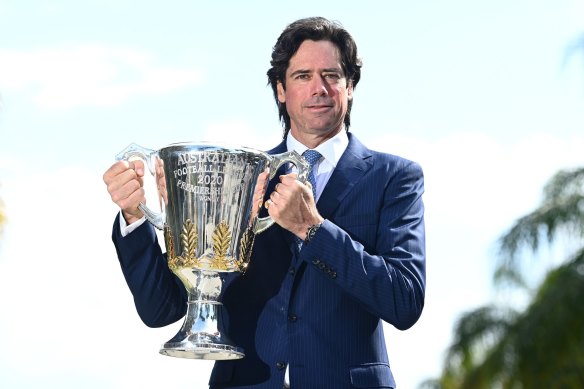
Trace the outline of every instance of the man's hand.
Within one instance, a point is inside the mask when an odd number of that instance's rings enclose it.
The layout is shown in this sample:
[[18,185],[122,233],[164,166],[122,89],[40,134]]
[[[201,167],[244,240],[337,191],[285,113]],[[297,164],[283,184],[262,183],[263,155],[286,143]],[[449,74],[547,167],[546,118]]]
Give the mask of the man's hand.
[[103,178],[113,202],[119,206],[127,223],[130,224],[142,218],[144,214],[137,208],[141,202],[145,202],[145,192],[143,187],[144,165],[142,161],[137,160],[135,161],[119,161],[114,164],[104,173]]
[[251,224],[259,214],[260,209],[262,205],[265,192],[268,182],[269,170],[263,171],[265,172],[260,173],[257,179],[254,191],[252,203],[252,210],[250,220]]
[[306,234],[309,227],[315,224],[321,223],[324,219],[318,213],[310,184],[304,184],[297,180],[297,173],[288,174],[280,176],[280,182],[276,185],[275,189],[271,194],[267,204],[269,214],[277,224],[293,233],[302,240],[306,239]]

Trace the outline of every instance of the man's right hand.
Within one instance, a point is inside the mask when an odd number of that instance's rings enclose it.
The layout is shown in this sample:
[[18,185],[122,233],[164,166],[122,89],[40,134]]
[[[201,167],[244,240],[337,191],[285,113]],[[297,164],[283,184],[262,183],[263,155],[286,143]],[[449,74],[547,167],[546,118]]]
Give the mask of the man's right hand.
[[104,173],[103,178],[113,202],[119,206],[128,225],[137,221],[143,217],[143,213],[137,208],[141,202],[145,202],[145,192],[143,186],[144,166],[143,162],[139,160],[133,161],[119,161],[115,163]]

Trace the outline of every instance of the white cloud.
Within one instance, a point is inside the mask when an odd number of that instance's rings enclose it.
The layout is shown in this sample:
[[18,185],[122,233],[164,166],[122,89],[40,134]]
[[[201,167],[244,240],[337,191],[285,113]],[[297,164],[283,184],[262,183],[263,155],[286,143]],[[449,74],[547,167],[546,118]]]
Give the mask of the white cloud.
[[84,45],[80,46],[62,46],[31,51],[0,50],[0,88],[5,91],[16,91],[32,94],[33,101],[45,109],[64,110],[84,106],[116,106],[134,96],[144,94],[164,94],[196,85],[202,80],[201,71],[192,68],[161,65],[149,53],[133,49],[96,45]]

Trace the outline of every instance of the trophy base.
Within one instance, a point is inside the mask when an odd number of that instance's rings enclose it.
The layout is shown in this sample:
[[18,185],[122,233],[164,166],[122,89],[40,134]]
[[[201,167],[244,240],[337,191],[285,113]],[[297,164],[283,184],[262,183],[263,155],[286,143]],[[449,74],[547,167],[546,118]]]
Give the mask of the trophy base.
[[222,279],[217,271],[205,271],[194,268],[186,272],[177,274],[186,285],[190,285],[187,289],[188,293],[187,310],[183,324],[179,332],[162,346],[159,352],[163,355],[181,358],[209,360],[229,360],[240,359],[244,357],[243,349],[234,345],[225,333],[221,333],[219,329],[224,321],[223,305],[219,300],[219,293],[222,288]]
[[240,359],[244,357],[243,349],[234,346],[218,344],[202,343],[192,343],[166,343],[160,350],[160,354],[173,357],[192,359],[213,360],[227,360]]

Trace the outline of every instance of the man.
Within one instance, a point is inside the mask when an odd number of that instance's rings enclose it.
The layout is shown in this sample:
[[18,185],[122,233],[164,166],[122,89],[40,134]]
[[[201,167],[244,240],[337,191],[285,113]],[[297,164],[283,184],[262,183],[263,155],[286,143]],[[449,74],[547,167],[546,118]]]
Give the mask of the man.
[[[295,173],[283,172],[267,187],[265,207],[277,224],[256,237],[253,253],[247,272],[225,284],[222,300],[229,317],[227,332],[232,341],[246,351],[244,359],[216,362],[210,380],[211,388],[324,388],[394,388],[395,384],[388,360],[382,320],[400,329],[407,329],[417,321],[424,305],[425,285],[425,238],[422,196],[424,175],[417,164],[399,157],[369,150],[348,132],[353,92],[359,80],[361,64],[353,38],[340,25],[322,18],[308,18],[291,23],[280,36],[273,50],[269,78],[284,127],[284,141],[269,153],[297,150],[302,155],[307,149],[319,152],[311,155],[315,177],[315,188],[297,181]],[[118,161],[103,176],[113,200],[120,206],[122,217],[114,223],[113,238],[124,274],[132,292],[141,318],[148,326],[164,326],[180,319],[185,314],[185,293],[168,268],[151,226],[141,222],[142,215],[137,206],[143,198],[142,180],[143,166]]]

